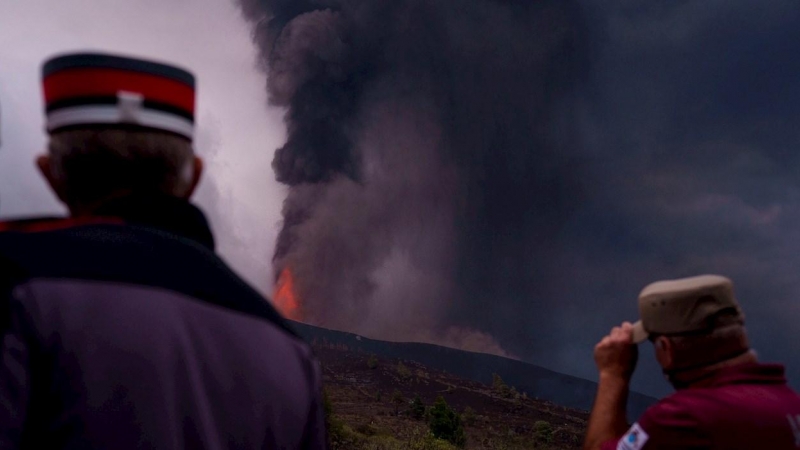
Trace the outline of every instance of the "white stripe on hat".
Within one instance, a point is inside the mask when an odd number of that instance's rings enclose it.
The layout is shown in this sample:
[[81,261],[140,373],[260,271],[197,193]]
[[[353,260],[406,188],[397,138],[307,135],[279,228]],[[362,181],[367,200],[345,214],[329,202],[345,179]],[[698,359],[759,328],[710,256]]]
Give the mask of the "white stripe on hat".
[[117,105],[83,105],[55,110],[47,114],[47,130],[50,131],[67,126],[80,125],[113,124],[134,124],[142,126],[176,133],[192,140],[194,133],[194,124],[188,119],[158,110],[148,109],[144,107],[136,112],[134,121],[131,117],[130,111],[124,111]]

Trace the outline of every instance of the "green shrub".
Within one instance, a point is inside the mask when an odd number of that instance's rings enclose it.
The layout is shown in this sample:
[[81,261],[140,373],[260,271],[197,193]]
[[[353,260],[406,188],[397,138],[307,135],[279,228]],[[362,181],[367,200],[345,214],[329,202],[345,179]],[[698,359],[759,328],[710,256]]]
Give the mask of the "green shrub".
[[378,366],[378,361],[377,356],[373,355],[368,359],[367,364],[368,368],[372,370],[376,369]]
[[445,440],[459,447],[464,447],[466,443],[466,437],[459,414],[449,407],[443,397],[439,396],[430,411],[430,431],[436,438]]
[[550,423],[545,421],[536,421],[533,427],[534,435],[537,441],[545,443],[549,443],[552,442],[553,436],[553,429]]
[[493,390],[498,394],[504,398],[507,394],[509,389],[508,385],[502,380],[502,378],[496,373],[492,375],[493,379],[492,386]]
[[454,446],[446,441],[435,437],[431,432],[423,433],[416,432],[408,444],[408,446],[403,449],[410,450],[455,450]]
[[411,416],[416,419],[421,419],[425,416],[426,410],[426,406],[418,394],[411,400]]
[[465,425],[470,426],[474,425],[476,421],[477,417],[475,411],[470,407],[466,407],[466,408],[462,414],[462,420]]
[[552,439],[554,443],[559,444],[565,444],[573,446],[579,446],[582,440],[582,436],[573,431],[563,428],[558,428],[553,431],[552,435]]
[[398,374],[401,378],[405,380],[410,378],[412,374],[409,368],[406,366],[401,362],[399,362],[396,369]]
[[348,426],[337,419],[332,421],[333,427],[329,431],[329,444],[331,450],[352,450],[360,447],[360,443],[363,442],[363,436],[353,430]]
[[378,428],[374,425],[370,423],[362,423],[356,427],[355,431],[366,436],[376,436],[379,432]]

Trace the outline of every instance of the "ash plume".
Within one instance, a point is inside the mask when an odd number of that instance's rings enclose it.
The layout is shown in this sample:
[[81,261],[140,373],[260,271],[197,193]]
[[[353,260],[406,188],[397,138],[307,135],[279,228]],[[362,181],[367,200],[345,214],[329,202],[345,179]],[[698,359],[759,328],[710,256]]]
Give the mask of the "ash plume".
[[274,255],[275,277],[288,267],[294,275],[304,321],[387,339],[422,340],[502,354],[507,354],[475,320],[475,309],[509,308],[508,297],[544,294],[548,249],[582,195],[569,124],[569,101],[584,64],[581,20],[575,2],[556,0],[532,2],[476,0],[463,1],[397,0],[264,1],[239,0],[246,17],[253,24],[271,104],[286,107],[287,144],[276,151],[273,166],[277,179],[290,187],[283,211],[284,220]]

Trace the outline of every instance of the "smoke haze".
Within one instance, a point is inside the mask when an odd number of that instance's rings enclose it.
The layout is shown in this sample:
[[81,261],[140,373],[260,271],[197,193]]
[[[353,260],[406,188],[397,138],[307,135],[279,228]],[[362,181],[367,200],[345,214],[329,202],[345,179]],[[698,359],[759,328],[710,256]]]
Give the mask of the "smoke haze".
[[506,354],[486,333],[472,332],[453,320],[452,310],[471,306],[462,300],[469,294],[473,303],[536,291],[548,264],[530,264],[545,255],[558,229],[581,198],[581,186],[572,172],[570,133],[559,108],[580,74],[584,47],[581,20],[575,4],[554,1],[535,4],[475,1],[462,3],[419,1],[273,2],[242,2],[246,14],[256,26],[255,34],[268,75],[268,90],[272,104],[287,107],[288,142],[276,152],[273,165],[278,180],[292,187],[284,206],[284,222],[275,253],[276,275],[288,266],[294,274],[306,322],[393,339],[424,339]]
[[[790,374],[800,374],[800,362],[790,358],[791,322],[800,312],[791,300],[800,295],[800,280],[792,269],[799,261],[800,198],[797,120],[800,116],[800,32],[794,24],[800,17],[800,3],[790,0],[766,3],[687,0],[660,6],[624,0],[607,6],[588,1],[412,0],[333,0],[273,1],[239,0],[259,48],[272,104],[286,108],[287,143],[276,152],[273,165],[277,179],[290,187],[275,255],[275,276],[288,267],[295,273],[305,321],[387,339],[425,340],[518,357],[562,371],[592,378],[591,347],[613,325],[636,316],[635,297],[645,284],[660,279],[714,272],[731,276],[750,320],[755,345],[768,360],[789,358]],[[634,384],[649,392],[665,391],[666,384],[655,378]],[[654,375],[654,364],[645,355],[643,372]]]

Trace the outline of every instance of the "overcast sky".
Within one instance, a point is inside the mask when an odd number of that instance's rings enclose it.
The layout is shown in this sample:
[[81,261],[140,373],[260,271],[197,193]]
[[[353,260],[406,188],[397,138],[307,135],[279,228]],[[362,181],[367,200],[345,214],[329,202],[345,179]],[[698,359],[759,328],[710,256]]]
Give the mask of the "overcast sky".
[[265,77],[257,69],[249,32],[233,2],[221,0],[64,0],[5,0],[0,2],[0,107],[2,111],[2,146],[0,150],[0,218],[64,212],[33,168],[32,160],[45,146],[45,138],[40,85],[40,67],[43,60],[57,53],[88,50],[109,51],[172,62],[193,71],[198,79],[197,150],[207,161],[207,174],[195,200],[208,211],[218,239],[220,253],[246,278],[265,292],[271,291],[270,261],[285,189],[275,182],[270,165],[273,151],[285,139],[280,110],[266,108]]

